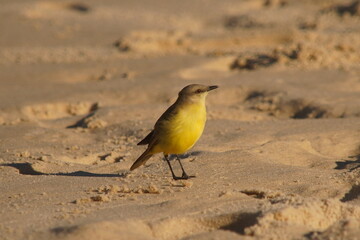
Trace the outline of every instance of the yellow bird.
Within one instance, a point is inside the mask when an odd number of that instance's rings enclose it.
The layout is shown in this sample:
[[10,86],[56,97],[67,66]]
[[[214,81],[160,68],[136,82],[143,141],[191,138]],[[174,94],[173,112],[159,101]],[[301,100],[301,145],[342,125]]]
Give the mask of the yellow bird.
[[156,123],[153,130],[141,141],[137,145],[149,145],[145,151],[133,164],[129,170],[133,170],[146,163],[147,160],[153,155],[157,153],[163,153],[171,171],[173,179],[187,179],[194,176],[188,176],[185,171],[178,156],[177,158],[182,170],[182,176],[180,177],[175,176],[168,157],[169,154],[182,154],[188,151],[195,144],[202,134],[206,121],[206,111],[205,100],[209,91],[218,88],[218,86],[208,86],[196,84],[192,84],[185,87],[179,92],[178,97],[174,104],[169,107],[161,116]]

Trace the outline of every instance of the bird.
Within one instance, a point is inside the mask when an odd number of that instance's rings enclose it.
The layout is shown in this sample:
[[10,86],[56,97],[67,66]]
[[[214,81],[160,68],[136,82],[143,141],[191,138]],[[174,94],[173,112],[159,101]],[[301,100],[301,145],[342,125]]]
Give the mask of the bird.
[[[190,176],[186,173],[178,155],[186,153],[190,149],[191,149],[201,136],[205,127],[206,119],[206,107],[205,103],[206,97],[210,91],[219,88],[215,85],[211,86],[196,84],[192,84],[183,88],[178,94],[178,98],[160,117],[155,124],[153,130],[143,139],[136,145],[148,145],[146,149],[137,159],[132,165],[130,169],[132,171],[144,164],[155,154],[159,153],[163,153],[165,159],[169,167],[174,180],[185,179],[191,178],[196,176]],[[175,175],[169,159],[169,154],[174,154],[182,170],[182,176],[177,176]]]

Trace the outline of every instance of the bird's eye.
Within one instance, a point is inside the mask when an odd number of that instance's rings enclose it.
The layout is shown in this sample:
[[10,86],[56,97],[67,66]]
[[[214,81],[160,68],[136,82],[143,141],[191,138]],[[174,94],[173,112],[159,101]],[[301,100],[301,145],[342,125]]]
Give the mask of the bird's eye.
[[201,89],[197,89],[196,92],[197,93],[201,93],[203,91]]

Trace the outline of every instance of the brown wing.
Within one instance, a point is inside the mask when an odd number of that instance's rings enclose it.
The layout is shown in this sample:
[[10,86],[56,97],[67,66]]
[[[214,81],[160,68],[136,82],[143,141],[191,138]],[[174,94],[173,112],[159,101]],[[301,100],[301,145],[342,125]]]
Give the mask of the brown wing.
[[175,113],[176,115],[177,109],[176,111],[175,106],[176,102],[168,108],[160,117],[155,124],[154,130],[155,129],[157,129],[160,124],[161,126],[161,122],[166,121],[167,121],[172,118]]
[[154,130],[152,130],[144,139],[140,141],[137,145],[145,145],[149,144],[154,132]]
[[173,114],[175,114],[175,108],[173,103],[163,114],[162,114],[155,124],[154,128],[144,139],[140,141],[137,145],[145,145],[150,144],[154,136],[154,133],[157,128],[158,131],[159,126],[163,120],[164,121],[165,121],[172,117]]

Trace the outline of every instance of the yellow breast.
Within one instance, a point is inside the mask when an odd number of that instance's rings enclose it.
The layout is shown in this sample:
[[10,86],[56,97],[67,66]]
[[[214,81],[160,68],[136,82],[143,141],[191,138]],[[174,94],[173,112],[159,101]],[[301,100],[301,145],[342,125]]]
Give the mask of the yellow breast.
[[167,122],[163,132],[159,138],[159,142],[154,150],[157,152],[164,152],[164,154],[181,154],[187,151],[195,144],[202,134],[205,125],[206,119],[206,111],[205,104],[190,104],[180,108],[176,115],[175,115]]

